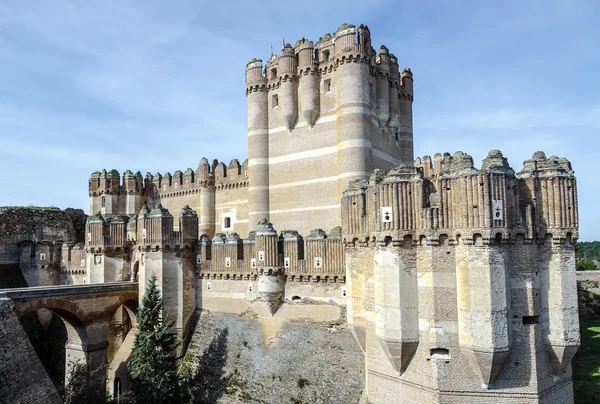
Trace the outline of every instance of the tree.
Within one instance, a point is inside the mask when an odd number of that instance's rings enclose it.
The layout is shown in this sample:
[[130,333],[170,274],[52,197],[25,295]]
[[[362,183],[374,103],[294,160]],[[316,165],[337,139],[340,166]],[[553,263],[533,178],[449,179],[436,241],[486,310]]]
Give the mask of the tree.
[[594,261],[587,259],[582,259],[576,263],[576,270],[579,271],[583,271],[596,270],[598,269]]
[[68,365],[70,375],[65,387],[65,394],[64,399],[66,404],[76,404],[81,403],[98,404],[102,404],[106,403],[106,391],[105,387],[102,383],[98,383],[98,380],[103,380],[103,378],[98,379],[102,369],[90,369],[85,363],[71,362]]
[[137,318],[139,331],[136,336],[131,359],[128,364],[128,368],[132,384],[132,388],[137,402],[151,404],[176,403],[180,402],[180,392],[178,383],[176,347],[177,347],[176,335],[169,330],[172,324],[166,317],[162,316],[163,301],[158,288],[156,276],[152,276],[147,285],[142,304],[137,313]]

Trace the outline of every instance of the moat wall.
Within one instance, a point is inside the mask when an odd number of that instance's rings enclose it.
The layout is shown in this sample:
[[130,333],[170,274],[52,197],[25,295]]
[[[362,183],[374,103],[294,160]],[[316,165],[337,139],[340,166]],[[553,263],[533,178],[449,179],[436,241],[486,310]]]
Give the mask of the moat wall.
[[364,364],[362,352],[345,324],[345,308],[333,304],[289,303],[285,305],[291,311],[303,310],[306,314],[305,318],[287,319],[284,311],[278,311],[274,317],[260,316],[249,307],[244,313],[220,313],[204,311],[199,317],[184,363],[183,372],[198,373],[190,385],[190,393],[198,403],[236,403],[246,400],[257,403],[280,403],[284,402],[309,403],[357,403],[360,399],[364,383]]

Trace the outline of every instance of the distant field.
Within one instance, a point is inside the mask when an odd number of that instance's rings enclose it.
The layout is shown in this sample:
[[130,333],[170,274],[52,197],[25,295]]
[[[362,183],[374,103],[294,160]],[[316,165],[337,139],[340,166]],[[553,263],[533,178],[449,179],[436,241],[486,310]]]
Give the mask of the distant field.
[[573,372],[575,399],[575,404],[600,403],[600,318],[586,317],[580,317],[581,345],[573,361]]

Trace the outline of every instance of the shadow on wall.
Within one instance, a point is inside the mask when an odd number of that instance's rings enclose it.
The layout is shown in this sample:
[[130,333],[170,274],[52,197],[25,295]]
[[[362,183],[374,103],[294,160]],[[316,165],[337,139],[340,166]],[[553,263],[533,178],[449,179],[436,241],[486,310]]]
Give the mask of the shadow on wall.
[[186,384],[183,390],[189,393],[190,402],[209,404],[216,403],[219,398],[224,394],[226,386],[226,378],[224,377],[224,370],[227,358],[227,345],[228,329],[226,328],[220,331],[213,339],[207,349],[199,359],[197,370],[195,374]]

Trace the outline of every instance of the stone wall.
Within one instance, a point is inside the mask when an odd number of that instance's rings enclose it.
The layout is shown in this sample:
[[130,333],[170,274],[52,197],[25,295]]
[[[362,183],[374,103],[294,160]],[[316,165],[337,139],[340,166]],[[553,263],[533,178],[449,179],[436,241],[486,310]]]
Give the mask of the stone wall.
[[12,302],[8,299],[0,299],[0,348],[0,397],[2,402],[11,403],[34,404],[63,403],[36,354],[12,308]]
[[309,318],[290,320],[280,317],[261,316],[249,309],[243,315],[203,311],[200,316],[181,370],[186,374],[196,374],[189,384],[191,394],[198,403],[236,403],[246,401],[256,403],[355,403],[359,401],[364,383],[364,365],[362,353],[345,324],[345,312],[340,306],[291,303],[286,306],[304,307],[304,311],[322,312],[330,314]]
[[583,271],[577,272],[577,282],[578,298],[579,312],[580,316],[600,316],[600,270],[596,271]]
[[70,241],[75,243],[84,241],[84,226],[87,216],[81,209],[67,209],[63,211],[59,209],[43,209],[31,207],[18,208],[14,207],[0,207],[0,263],[6,264],[11,263],[19,263],[19,243],[25,241]]

